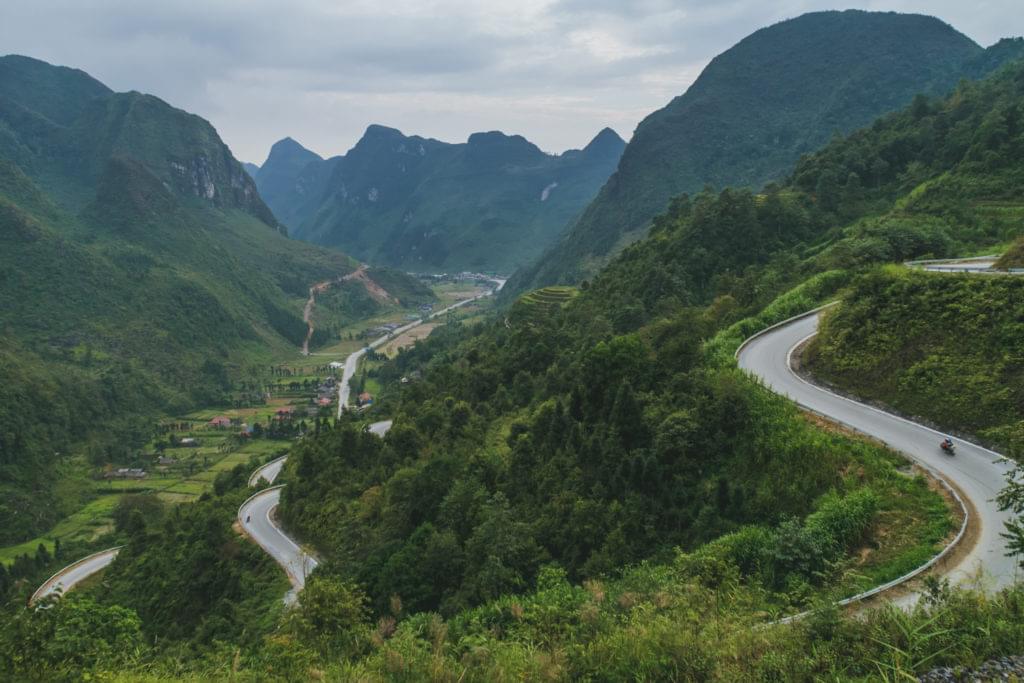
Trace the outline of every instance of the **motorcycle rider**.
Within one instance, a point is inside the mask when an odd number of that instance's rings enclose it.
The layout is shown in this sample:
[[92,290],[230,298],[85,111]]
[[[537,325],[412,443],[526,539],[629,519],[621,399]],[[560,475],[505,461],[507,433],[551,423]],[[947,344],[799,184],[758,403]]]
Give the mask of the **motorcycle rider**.
[[941,445],[942,449],[948,451],[952,451],[954,448],[954,444],[951,438],[947,437],[943,440]]

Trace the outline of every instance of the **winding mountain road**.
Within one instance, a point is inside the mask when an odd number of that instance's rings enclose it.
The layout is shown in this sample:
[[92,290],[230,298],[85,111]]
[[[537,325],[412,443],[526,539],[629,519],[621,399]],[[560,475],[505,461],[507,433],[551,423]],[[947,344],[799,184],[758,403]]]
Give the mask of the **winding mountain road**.
[[[318,564],[316,557],[290,538],[276,522],[273,514],[280,501],[280,495],[284,485],[265,489],[253,495],[242,504],[238,511],[238,523],[248,536],[277,562],[285,570],[292,585],[291,590],[284,596],[284,602],[289,605],[295,602],[299,593],[304,587],[306,579]],[[263,479],[272,484],[276,479],[288,457],[283,456],[258,468],[249,479],[251,487]],[[372,423],[367,430],[382,438],[392,426],[392,420]]]
[[817,311],[781,324],[747,340],[737,353],[739,366],[757,377],[771,390],[818,414],[883,442],[954,485],[971,506],[977,527],[973,546],[962,548],[946,574],[953,584],[977,585],[991,591],[1013,583],[1017,576],[1017,561],[1006,555],[1006,542],[1000,535],[1011,515],[998,509],[994,499],[1005,483],[1005,476],[1013,467],[998,453],[965,441],[957,440],[957,453],[953,458],[942,452],[938,445],[944,435],[930,428],[830,392],[803,379],[791,368],[791,357],[796,347],[816,335],[821,313]]
[[298,594],[304,587],[306,578],[318,564],[317,559],[310,553],[304,550],[279,527],[272,516],[280,500],[282,485],[263,490],[249,498],[238,510],[238,521],[248,536],[268,554],[285,570],[293,587],[285,596],[284,601],[287,605],[294,603]]

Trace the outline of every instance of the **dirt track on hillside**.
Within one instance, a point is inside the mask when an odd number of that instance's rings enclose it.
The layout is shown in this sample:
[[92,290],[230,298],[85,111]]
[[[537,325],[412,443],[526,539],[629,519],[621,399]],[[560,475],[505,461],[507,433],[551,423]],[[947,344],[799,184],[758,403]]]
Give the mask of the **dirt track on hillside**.
[[367,267],[364,263],[351,273],[338,278],[317,283],[309,288],[309,296],[304,307],[303,320],[307,326],[307,332],[302,347],[301,353],[305,356],[309,356],[309,343],[315,328],[312,321],[312,316],[316,295],[326,290],[333,285],[344,281],[357,280],[363,285],[372,298],[379,303],[393,302],[399,304],[398,300],[391,295],[367,275]]

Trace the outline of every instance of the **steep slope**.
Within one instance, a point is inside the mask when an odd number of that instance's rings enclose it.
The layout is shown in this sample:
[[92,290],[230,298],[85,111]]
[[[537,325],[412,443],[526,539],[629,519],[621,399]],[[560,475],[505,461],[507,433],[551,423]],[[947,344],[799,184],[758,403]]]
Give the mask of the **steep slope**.
[[665,209],[671,196],[698,191],[708,185],[757,187],[783,176],[801,155],[817,149],[837,133],[848,132],[910,102],[915,93],[944,94],[963,77],[981,77],[1020,51],[1020,45],[1004,43],[985,51],[951,27],[929,16],[852,11],[812,13],[759,30],[713,60],[688,91],[645,119],[636,130],[615,173],[562,240],[537,263],[515,276],[506,289],[510,292],[550,283],[578,281],[588,276],[616,250],[641,236],[655,215]]
[[243,169],[248,173],[251,178],[255,181],[260,169],[260,167],[252,163],[246,162],[242,162]]
[[394,129],[373,125],[347,155],[324,160],[288,139],[276,143],[258,177],[259,189],[277,216],[302,239],[337,247],[366,260],[414,270],[457,270],[470,268],[507,272],[537,256],[567,222],[576,216],[614,167],[625,144],[611,129],[602,130],[586,148],[549,156],[523,138],[495,132],[473,134],[464,144],[450,144],[417,136],[406,136]]
[[207,122],[145,94],[112,92],[82,72],[16,56],[0,58],[0,273],[0,378],[6,405],[0,413],[0,541],[5,542],[44,528],[62,514],[61,501],[55,501],[53,469],[62,454],[89,452],[92,459],[118,461],[149,434],[153,414],[222,400],[273,351],[297,347],[306,335],[301,310],[310,284],[348,274],[357,264],[344,254],[289,239],[259,196],[254,183]]

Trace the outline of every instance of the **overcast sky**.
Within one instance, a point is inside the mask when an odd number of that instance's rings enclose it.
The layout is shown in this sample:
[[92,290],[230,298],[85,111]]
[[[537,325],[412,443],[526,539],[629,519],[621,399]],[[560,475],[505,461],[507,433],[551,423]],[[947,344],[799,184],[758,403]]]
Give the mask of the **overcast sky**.
[[[347,151],[371,122],[448,141],[463,141],[471,132],[495,129],[523,135],[550,153],[584,145],[602,127],[611,126],[628,139],[639,120],[685,90],[711,58],[760,27],[813,10],[846,8],[850,5],[822,0],[481,0],[143,0],[4,0],[0,13],[0,50],[84,69],[114,89],[146,91],[211,120],[239,159],[262,163],[272,142],[289,135],[325,157]],[[1022,0],[861,0],[858,8],[934,14],[986,47],[1004,36],[1024,34]]]

